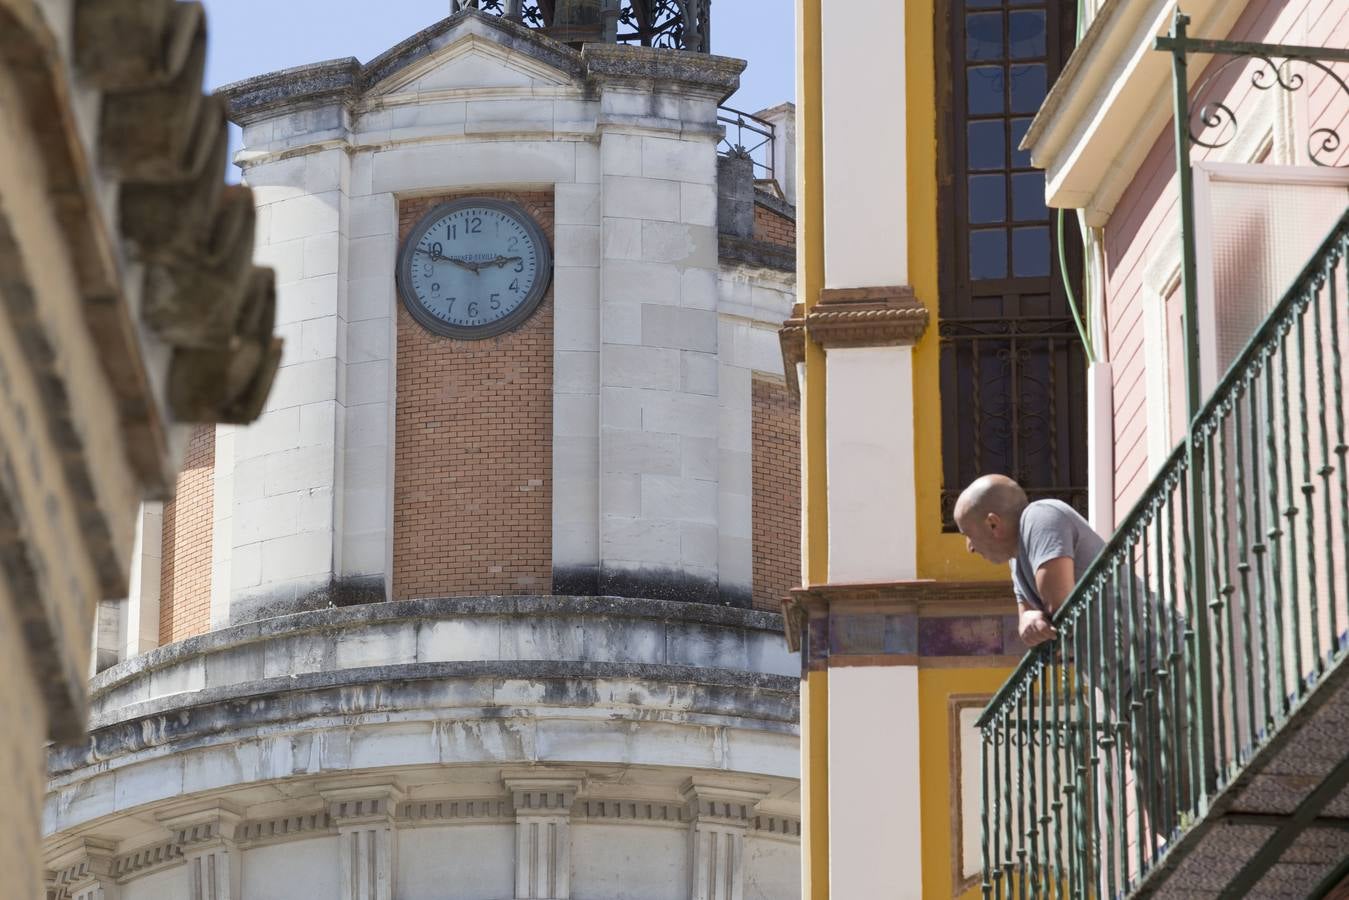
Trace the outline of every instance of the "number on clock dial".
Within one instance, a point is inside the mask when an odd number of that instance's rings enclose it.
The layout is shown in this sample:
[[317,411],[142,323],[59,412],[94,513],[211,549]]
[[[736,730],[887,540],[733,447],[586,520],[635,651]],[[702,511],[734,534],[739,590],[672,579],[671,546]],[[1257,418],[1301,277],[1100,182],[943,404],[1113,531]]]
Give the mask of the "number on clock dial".
[[431,223],[416,239],[416,259],[411,270],[412,290],[421,306],[432,315],[450,325],[463,327],[486,326],[513,313],[526,299],[541,274],[539,248],[526,225],[509,212],[492,207],[471,206],[458,209]]

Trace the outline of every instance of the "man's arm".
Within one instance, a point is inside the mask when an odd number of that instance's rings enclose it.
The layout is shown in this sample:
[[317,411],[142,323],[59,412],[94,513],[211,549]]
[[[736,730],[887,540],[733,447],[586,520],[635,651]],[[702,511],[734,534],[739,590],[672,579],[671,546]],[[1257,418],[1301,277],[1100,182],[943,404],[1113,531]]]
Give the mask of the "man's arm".
[[1043,562],[1035,574],[1037,592],[1046,605],[1047,614],[1052,617],[1053,613],[1067,600],[1075,585],[1074,561],[1068,557],[1059,557]]

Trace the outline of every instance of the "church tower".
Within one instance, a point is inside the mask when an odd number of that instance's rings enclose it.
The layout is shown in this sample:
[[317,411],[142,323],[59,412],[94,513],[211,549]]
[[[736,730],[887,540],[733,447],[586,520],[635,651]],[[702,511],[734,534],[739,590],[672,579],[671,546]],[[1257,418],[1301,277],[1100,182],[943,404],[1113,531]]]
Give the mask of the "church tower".
[[260,76],[221,90],[244,137],[238,162],[257,202],[257,260],[275,269],[282,361],[264,413],[254,425],[197,429],[174,501],[143,509],[130,602],[101,636],[89,740],[52,749],[46,818],[50,897],[60,898],[543,898],[787,898],[799,896],[798,656],[787,648],[777,601],[800,582],[797,402],[785,382],[777,332],[795,300],[791,105],[752,116],[719,108],[736,89],[744,62],[711,55],[707,2],[455,0],[450,16],[366,63],[344,58]]

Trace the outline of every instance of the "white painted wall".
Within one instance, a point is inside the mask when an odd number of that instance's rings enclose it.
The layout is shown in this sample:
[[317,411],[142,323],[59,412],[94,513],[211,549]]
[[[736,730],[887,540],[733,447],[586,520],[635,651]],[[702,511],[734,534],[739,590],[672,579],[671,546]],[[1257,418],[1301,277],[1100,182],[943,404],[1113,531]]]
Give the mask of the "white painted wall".
[[913,666],[841,667],[829,670],[829,863],[831,896],[843,898],[891,898],[895,900],[918,900],[922,897],[920,801],[917,668]]
[[862,5],[843,3],[823,3],[821,20],[824,210],[825,288],[842,288],[907,284],[906,101],[904,3],[873,2]]
[[159,625],[162,555],[162,503],[155,501],[142,502],[137,519],[128,586],[128,602],[125,612],[125,644],[121,649],[121,658],[125,659],[153,649],[159,645]]
[[866,348],[834,348],[827,350],[828,376],[826,386],[829,426],[826,439],[829,527],[829,573],[833,583],[901,581],[916,578],[916,537],[913,418],[912,347],[872,347]]
[[514,896],[514,849],[515,827],[511,822],[501,824],[436,826],[402,829],[399,834],[397,897],[401,900],[476,900],[480,898],[508,898]]

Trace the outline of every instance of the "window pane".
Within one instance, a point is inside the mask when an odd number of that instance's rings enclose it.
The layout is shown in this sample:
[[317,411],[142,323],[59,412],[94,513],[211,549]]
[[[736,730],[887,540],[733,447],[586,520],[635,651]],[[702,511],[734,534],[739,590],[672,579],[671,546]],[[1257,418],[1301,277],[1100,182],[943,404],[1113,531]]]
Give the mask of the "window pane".
[[1013,229],[1013,276],[1018,277],[1040,277],[1048,275],[1050,266],[1049,231],[1047,227],[1026,227]]
[[1013,218],[1017,221],[1043,221],[1049,216],[1044,200],[1044,174],[1040,172],[1015,174],[1012,178],[1012,198]]
[[1045,11],[1013,11],[1009,17],[1009,39],[1010,55],[1014,58],[1043,57],[1046,51],[1045,32]]
[[1046,71],[1043,64],[1011,66],[1011,111],[1017,113],[1035,113],[1044,99],[1046,92]]
[[973,121],[967,125],[967,152],[969,169],[976,170],[1001,169],[1005,167],[1004,137],[1005,131],[1003,121]]
[[966,20],[966,54],[968,61],[980,60],[1001,59],[1004,55],[1002,28],[1003,18],[1001,13],[982,13],[967,15]]
[[996,66],[970,67],[967,72],[968,114],[979,115],[1002,113],[1004,106],[1004,68]]
[[1028,118],[1020,118],[1011,120],[1011,145],[1012,149],[1011,158],[1013,168],[1025,168],[1031,165],[1030,152],[1021,151],[1017,149],[1028,130],[1032,120]]
[[975,230],[970,233],[970,274],[973,279],[985,279],[1002,278],[1006,276],[1006,260],[1007,254],[1006,233],[1003,228],[993,230]]
[[1002,6],[1002,0],[966,0],[966,8],[996,8]]
[[1005,175],[973,175],[968,179],[969,189],[969,218],[971,223],[980,224],[1003,222],[1006,217],[1006,184]]

